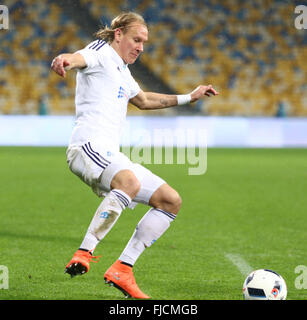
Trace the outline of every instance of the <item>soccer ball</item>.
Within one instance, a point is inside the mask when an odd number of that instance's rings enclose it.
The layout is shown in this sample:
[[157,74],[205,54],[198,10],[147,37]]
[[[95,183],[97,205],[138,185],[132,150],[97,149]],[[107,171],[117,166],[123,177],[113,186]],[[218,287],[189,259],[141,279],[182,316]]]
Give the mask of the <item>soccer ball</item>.
[[243,296],[245,300],[285,300],[287,295],[287,287],[285,282],[283,278],[279,274],[274,271],[266,269],[260,269],[252,272],[248,275],[244,282],[243,287]]

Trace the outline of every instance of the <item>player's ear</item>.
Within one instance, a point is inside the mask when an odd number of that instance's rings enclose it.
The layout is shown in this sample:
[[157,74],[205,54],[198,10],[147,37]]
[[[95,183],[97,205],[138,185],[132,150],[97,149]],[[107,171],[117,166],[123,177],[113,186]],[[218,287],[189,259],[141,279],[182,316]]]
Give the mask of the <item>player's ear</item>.
[[121,28],[116,28],[114,31],[114,40],[118,43],[119,43],[123,33],[122,32]]

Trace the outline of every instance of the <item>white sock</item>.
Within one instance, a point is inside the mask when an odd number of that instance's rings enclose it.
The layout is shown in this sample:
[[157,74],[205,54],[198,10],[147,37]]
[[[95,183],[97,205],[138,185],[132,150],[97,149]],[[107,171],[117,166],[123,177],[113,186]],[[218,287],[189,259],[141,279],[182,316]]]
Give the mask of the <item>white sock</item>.
[[169,227],[171,222],[175,219],[176,215],[162,210],[161,209],[151,208],[143,217],[137,226],[133,234],[126,247],[118,259],[133,266],[136,261],[145,249],[146,247],[150,247],[154,242],[160,238]]
[[121,214],[123,209],[127,207],[131,201],[131,199],[126,193],[118,189],[114,189],[108,193],[97,209],[90,224],[86,234],[80,246],[80,248],[92,251],[96,248],[97,244],[104,238],[114,225],[118,219]]

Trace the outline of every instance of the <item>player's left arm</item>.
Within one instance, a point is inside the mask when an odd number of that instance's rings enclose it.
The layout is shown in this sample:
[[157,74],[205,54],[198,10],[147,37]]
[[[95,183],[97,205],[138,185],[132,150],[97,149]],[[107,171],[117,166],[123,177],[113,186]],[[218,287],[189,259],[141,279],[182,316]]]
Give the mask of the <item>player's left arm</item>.
[[185,95],[178,95],[164,94],[152,92],[145,92],[141,90],[134,98],[130,99],[130,102],[140,109],[145,110],[149,110],[166,108],[197,101],[205,95],[208,96],[214,95],[213,96],[220,94],[210,85],[206,86],[204,85],[199,86],[189,94]]

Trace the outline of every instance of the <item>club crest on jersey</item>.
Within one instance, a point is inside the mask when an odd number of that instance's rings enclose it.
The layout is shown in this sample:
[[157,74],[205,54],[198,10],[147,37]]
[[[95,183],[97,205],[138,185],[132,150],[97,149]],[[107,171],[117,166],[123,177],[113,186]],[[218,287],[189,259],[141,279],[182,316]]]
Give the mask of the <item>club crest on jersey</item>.
[[128,95],[123,87],[120,86],[118,93],[118,98],[123,98],[124,96],[127,100],[129,99]]

